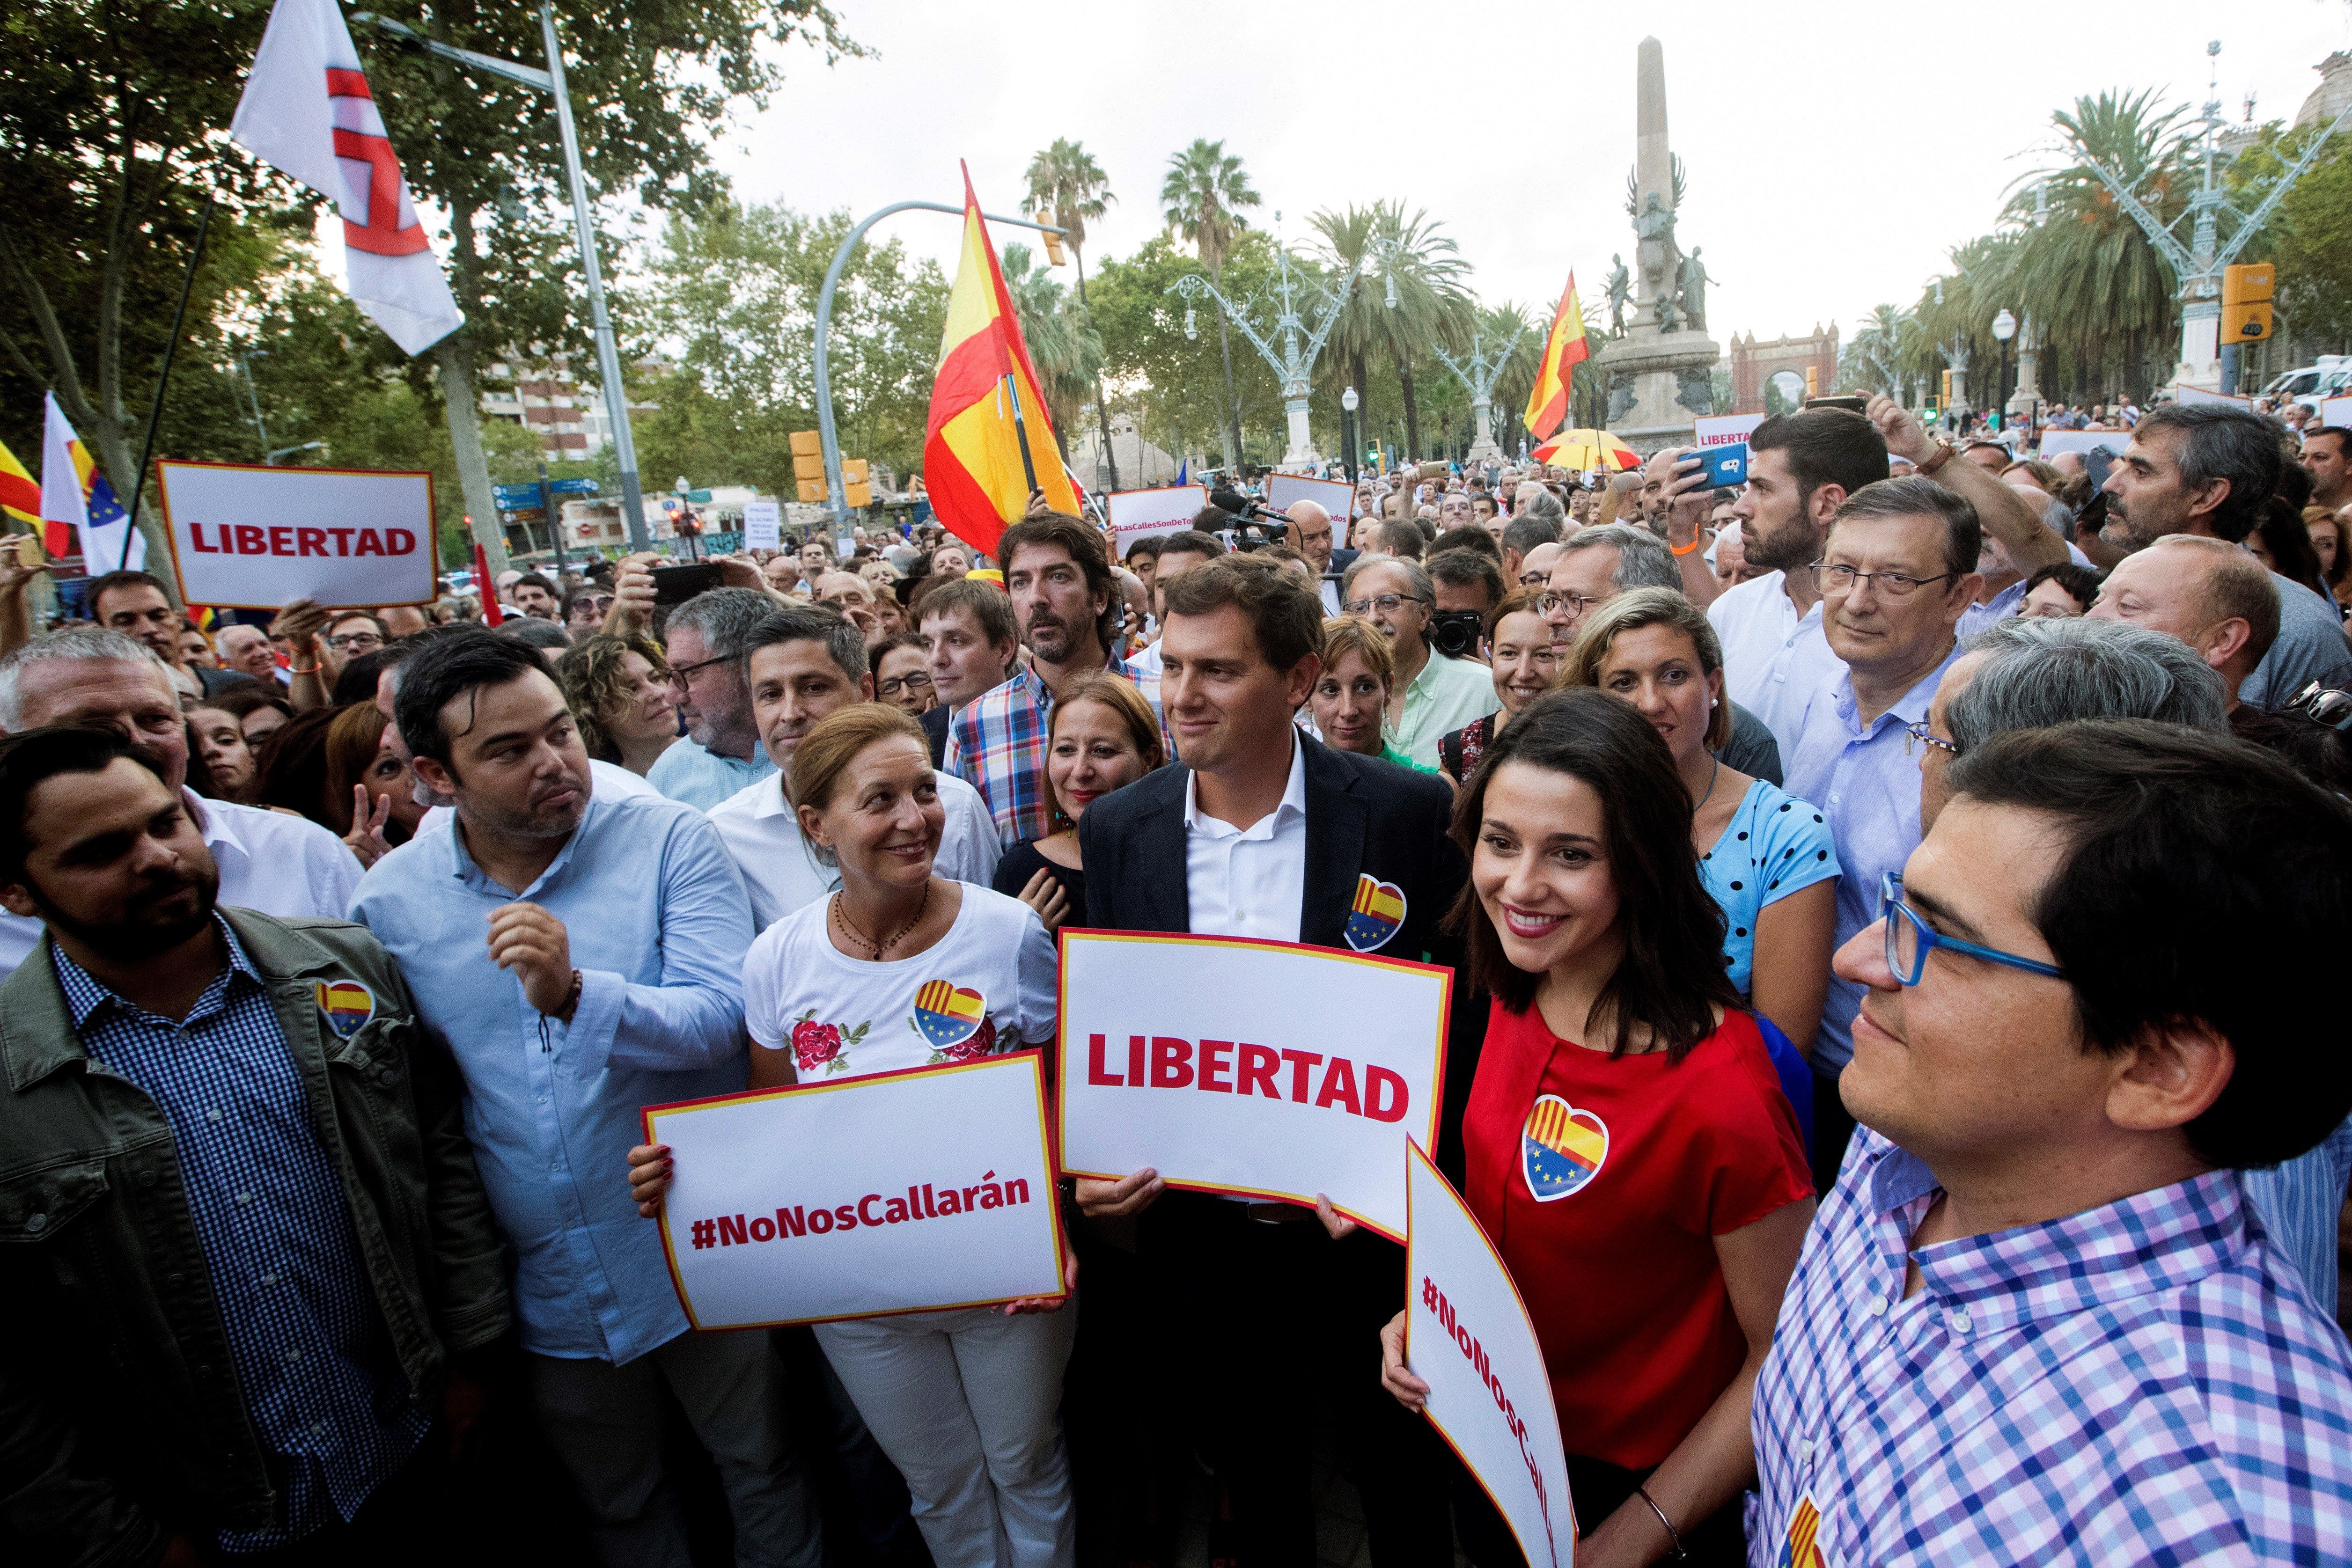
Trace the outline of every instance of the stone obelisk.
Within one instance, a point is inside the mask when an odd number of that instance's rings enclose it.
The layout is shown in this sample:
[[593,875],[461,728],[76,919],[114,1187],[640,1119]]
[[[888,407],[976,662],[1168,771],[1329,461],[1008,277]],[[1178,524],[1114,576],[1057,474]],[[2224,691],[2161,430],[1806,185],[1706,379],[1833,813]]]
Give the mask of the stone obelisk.
[[1696,417],[1711,412],[1708,372],[1720,358],[1717,347],[1706,335],[1703,320],[1690,321],[1680,287],[1685,257],[1675,234],[1678,171],[1669,142],[1663,46],[1654,37],[1643,39],[1637,49],[1637,138],[1632,214],[1635,236],[1633,301],[1625,336],[1603,348],[1595,359],[1610,388],[1605,423],[1612,432],[1643,452],[1688,442]]

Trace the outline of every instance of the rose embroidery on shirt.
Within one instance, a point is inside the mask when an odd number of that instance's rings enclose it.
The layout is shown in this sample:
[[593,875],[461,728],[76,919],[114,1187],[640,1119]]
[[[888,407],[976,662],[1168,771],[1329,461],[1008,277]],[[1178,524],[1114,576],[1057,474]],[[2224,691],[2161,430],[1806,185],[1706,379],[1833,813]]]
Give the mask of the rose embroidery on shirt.
[[861,1042],[870,1028],[871,1020],[860,1023],[845,1034],[836,1024],[815,1022],[814,1008],[793,1024],[792,1045],[799,1069],[809,1071],[822,1064],[828,1074],[843,1071],[847,1065],[840,1052]]

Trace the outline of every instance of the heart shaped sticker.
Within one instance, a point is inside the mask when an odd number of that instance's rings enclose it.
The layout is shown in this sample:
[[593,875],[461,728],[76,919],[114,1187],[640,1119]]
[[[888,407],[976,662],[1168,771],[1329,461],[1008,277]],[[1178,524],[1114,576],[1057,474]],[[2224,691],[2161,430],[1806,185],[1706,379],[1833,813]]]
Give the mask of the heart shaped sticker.
[[1401,926],[1406,914],[1406,898],[1400,887],[1363,873],[1360,878],[1342,935],[1350,947],[1359,952],[1373,952],[1391,939]]
[[981,992],[970,988],[959,988],[945,980],[934,978],[919,988],[913,1019],[921,1036],[936,1050],[944,1051],[971,1036],[985,1021],[986,1005]]
[[1559,1096],[1548,1093],[1537,1098],[1522,1131],[1523,1173],[1530,1195],[1538,1202],[1555,1201],[1580,1190],[1598,1174],[1608,1154],[1610,1133],[1603,1120],[1594,1112],[1574,1108]]

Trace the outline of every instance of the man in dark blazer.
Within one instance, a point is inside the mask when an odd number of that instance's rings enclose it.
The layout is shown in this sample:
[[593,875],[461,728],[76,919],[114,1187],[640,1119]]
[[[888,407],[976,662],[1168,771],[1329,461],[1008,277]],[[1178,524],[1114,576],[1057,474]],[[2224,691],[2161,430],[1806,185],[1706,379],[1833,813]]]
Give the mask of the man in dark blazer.
[[1353,549],[1335,548],[1342,525],[1317,502],[1304,500],[1292,504],[1286,514],[1290,520],[1286,531],[1286,542],[1300,550],[1321,580],[1318,588],[1326,615],[1339,614],[1339,580],[1361,552]]
[[[1320,668],[1321,606],[1274,561],[1236,554],[1192,570],[1167,585],[1161,694],[1164,716],[1183,760],[1091,803],[1080,821],[1090,927],[1247,936],[1454,965],[1458,943],[1440,926],[1466,882],[1466,861],[1448,835],[1452,794],[1438,779],[1323,747],[1292,724]],[[1444,1451],[1377,1388],[1377,1330],[1402,1303],[1402,1249],[1339,1222],[1336,1239],[1307,1208],[1163,1190],[1155,1172],[1116,1182],[1080,1181],[1079,1204],[1090,1217],[1140,1215],[1141,1251],[1164,1268],[1188,1333],[1206,1339],[1185,1356],[1200,1447],[1229,1487],[1242,1560],[1269,1563],[1315,1561],[1308,1451],[1318,1399],[1339,1410],[1344,1463],[1359,1488],[1378,1561],[1437,1562],[1450,1555]],[[1456,980],[1437,1153],[1458,1166],[1459,1127],[1486,1011]],[[1355,916],[1358,889],[1367,879],[1403,902],[1397,924]]]

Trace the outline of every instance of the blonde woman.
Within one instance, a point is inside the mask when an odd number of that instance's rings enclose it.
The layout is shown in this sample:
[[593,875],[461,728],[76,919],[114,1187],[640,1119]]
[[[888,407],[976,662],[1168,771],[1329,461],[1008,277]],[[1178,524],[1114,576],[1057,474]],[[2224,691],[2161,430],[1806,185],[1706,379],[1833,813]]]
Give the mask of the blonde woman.
[[1412,771],[1434,772],[1385,742],[1383,722],[1393,689],[1394,663],[1386,637],[1370,622],[1355,617],[1335,617],[1325,621],[1321,669],[1309,694],[1309,708],[1321,739],[1335,749],[1375,757]]

